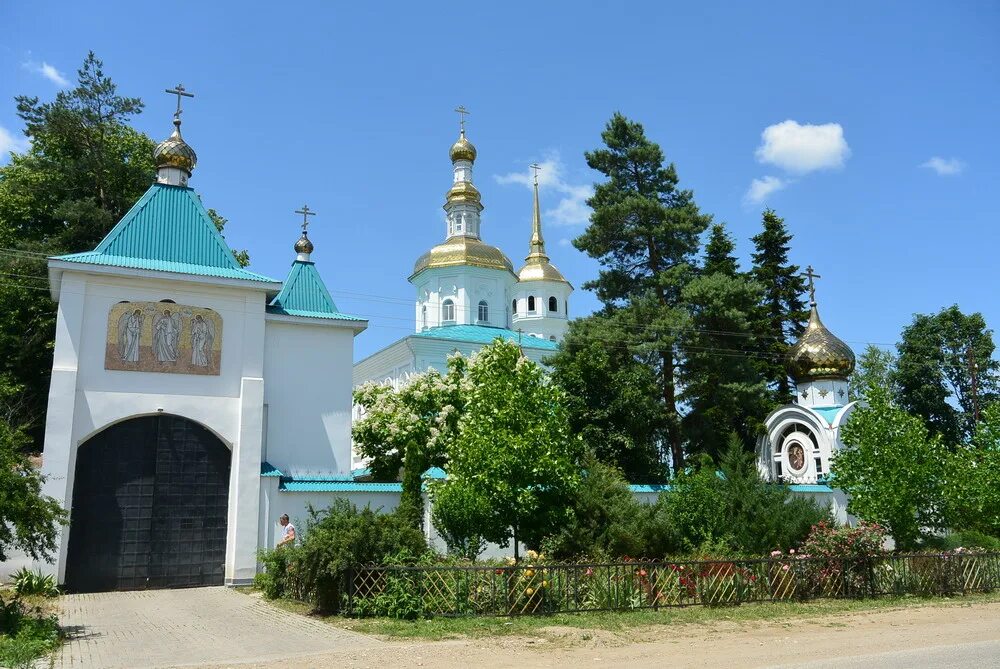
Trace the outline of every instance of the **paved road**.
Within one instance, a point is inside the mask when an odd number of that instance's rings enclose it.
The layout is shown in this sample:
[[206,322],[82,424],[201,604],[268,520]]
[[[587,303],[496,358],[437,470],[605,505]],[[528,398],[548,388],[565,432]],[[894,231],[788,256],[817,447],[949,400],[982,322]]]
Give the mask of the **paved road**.
[[910,669],[916,667],[923,669],[952,669],[993,668],[1000,667],[1000,641],[984,641],[955,645],[938,646],[849,657],[842,657],[793,665],[782,665],[772,669],[852,669]]
[[218,587],[189,589],[71,595],[62,598],[61,624],[69,628],[70,638],[55,663],[56,667],[79,669],[155,668],[188,665],[260,662],[339,650],[357,649],[379,645],[378,641],[325,623],[278,609],[250,596]]

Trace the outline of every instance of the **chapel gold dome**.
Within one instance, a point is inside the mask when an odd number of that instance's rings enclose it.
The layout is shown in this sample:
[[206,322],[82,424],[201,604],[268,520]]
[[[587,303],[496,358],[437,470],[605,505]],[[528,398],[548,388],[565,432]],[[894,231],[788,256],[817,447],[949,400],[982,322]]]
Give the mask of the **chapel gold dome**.
[[806,328],[802,336],[790,349],[787,358],[787,367],[790,374],[797,382],[817,379],[846,379],[855,368],[855,355],[851,348],[827,329],[820,319],[818,311],[814,305]]
[[184,141],[180,133],[180,122],[175,119],[175,129],[169,138],[158,144],[154,151],[154,160],[157,168],[175,167],[184,170],[191,174],[197,162],[197,155],[191,146]]
[[415,264],[413,274],[415,275],[424,269],[462,265],[504,270],[513,272],[513,265],[507,256],[498,248],[487,244],[476,238],[456,235],[449,238],[444,242],[434,247],[419,257]]
[[314,249],[314,245],[308,238],[305,232],[303,232],[301,237],[296,242],[294,246],[295,252],[299,254],[308,254],[312,253]]
[[466,160],[474,163],[477,156],[477,151],[473,144],[467,140],[463,131],[458,139],[452,146],[449,153],[450,158],[453,163],[459,160]]
[[481,200],[481,195],[477,188],[470,182],[466,181],[460,181],[455,183],[446,194],[446,199],[448,203],[471,203],[477,205],[482,209]]
[[530,262],[523,266],[518,273],[518,279],[520,282],[533,281],[550,281],[568,283],[568,282],[559,270],[546,259],[538,262]]

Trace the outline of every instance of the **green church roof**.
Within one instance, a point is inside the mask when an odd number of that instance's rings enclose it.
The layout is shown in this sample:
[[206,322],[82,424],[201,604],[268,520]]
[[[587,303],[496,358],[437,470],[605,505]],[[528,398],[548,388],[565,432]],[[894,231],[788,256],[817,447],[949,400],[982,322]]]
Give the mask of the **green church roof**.
[[278,283],[275,279],[246,270],[238,263],[193,189],[185,187],[154,183],[93,251],[56,256],[52,259],[62,261],[171,272],[270,283]]
[[415,337],[481,344],[489,344],[498,338],[519,343],[524,348],[556,351],[559,347],[557,342],[539,338],[507,329],[480,325],[445,325],[431,328],[415,334]]
[[309,261],[295,260],[280,292],[267,307],[268,313],[315,318],[358,321],[365,321],[366,319],[340,312],[337,308],[314,264]]

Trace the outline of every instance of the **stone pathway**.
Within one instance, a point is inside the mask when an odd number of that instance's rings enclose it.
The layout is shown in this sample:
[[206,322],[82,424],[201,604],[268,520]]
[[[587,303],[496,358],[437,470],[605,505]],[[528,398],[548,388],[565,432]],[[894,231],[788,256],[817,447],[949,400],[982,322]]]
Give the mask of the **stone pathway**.
[[377,640],[279,609],[259,599],[221,587],[70,595],[62,598],[60,620],[70,636],[55,661],[55,667],[79,669],[101,669],[149,668],[254,662],[258,663],[338,650],[367,648],[381,644]]

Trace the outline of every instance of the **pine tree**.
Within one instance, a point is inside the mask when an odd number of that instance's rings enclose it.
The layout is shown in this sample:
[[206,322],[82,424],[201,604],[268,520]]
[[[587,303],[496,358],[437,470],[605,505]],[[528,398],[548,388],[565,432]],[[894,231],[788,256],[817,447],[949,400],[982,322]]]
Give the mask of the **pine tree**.
[[665,166],[663,150],[645,136],[643,126],[616,112],[601,135],[606,147],[585,154],[589,166],[605,175],[607,180],[595,185],[595,193],[587,202],[594,209],[588,229],[573,242],[576,247],[599,261],[602,267],[598,278],[585,284],[585,288],[595,290],[607,313],[625,310],[630,312],[628,320],[642,325],[634,329],[633,348],[636,355],[646,356],[656,370],[674,470],[684,466],[683,443],[675,384],[678,360],[678,334],[687,325],[688,315],[682,296],[683,288],[695,275],[694,263],[701,236],[712,218],[700,212],[690,190],[679,190],[677,173],[673,163]]
[[690,328],[682,336],[683,359],[679,369],[679,378],[682,384],[681,399],[688,409],[682,423],[690,452],[703,452],[716,459],[724,452],[730,435],[735,432],[744,444],[753,443],[768,406],[767,389],[761,373],[760,358],[755,355],[754,325],[763,288],[740,271],[733,253],[734,243],[722,224],[712,226],[700,275],[684,288],[683,297],[691,312]]
[[756,247],[752,257],[751,277],[763,287],[764,292],[760,307],[758,326],[758,333],[761,341],[759,349],[766,360],[764,371],[775,402],[780,404],[789,403],[793,397],[784,363],[790,340],[797,338],[802,332],[809,315],[803,296],[805,289],[805,280],[800,274],[800,267],[790,263],[788,256],[792,237],[783,220],[771,208],[763,212],[763,230],[751,239]]

